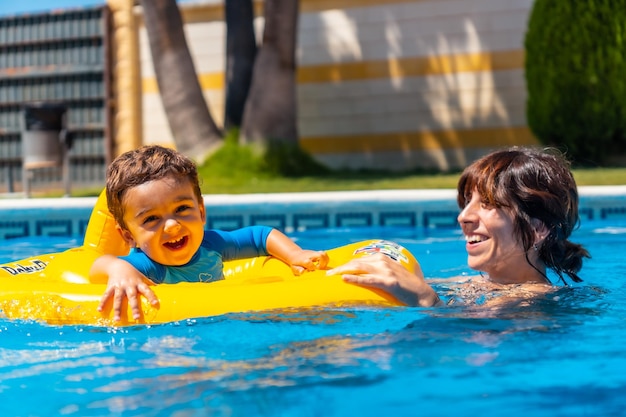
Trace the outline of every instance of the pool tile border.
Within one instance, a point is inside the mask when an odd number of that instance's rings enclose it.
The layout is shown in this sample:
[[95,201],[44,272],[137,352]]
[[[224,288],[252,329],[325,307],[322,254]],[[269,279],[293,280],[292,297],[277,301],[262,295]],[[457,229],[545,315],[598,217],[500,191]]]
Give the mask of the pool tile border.
[[[207,211],[207,227],[230,230],[249,225],[264,224],[289,232],[327,228],[384,227],[422,227],[427,228],[456,227],[458,211],[455,190],[382,190],[370,191],[230,195],[205,195],[205,204]],[[0,199],[0,239],[7,239],[36,236],[83,236],[96,198],[82,198],[33,199],[13,198]],[[580,187],[580,214],[582,220],[609,220],[626,219],[626,186]]]

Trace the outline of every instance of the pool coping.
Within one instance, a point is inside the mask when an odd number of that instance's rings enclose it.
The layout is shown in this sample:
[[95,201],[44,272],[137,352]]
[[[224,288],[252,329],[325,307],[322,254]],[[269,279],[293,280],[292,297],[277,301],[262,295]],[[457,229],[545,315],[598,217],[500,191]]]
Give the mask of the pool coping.
[[[458,212],[455,189],[421,189],[417,190],[384,190],[249,194],[204,194],[207,211],[207,227],[229,230],[249,225],[264,224],[289,232],[318,228],[370,227],[446,227],[455,226]],[[0,239],[31,236],[62,235],[83,235],[97,197],[55,198],[0,198]],[[597,219],[626,218],[626,185],[620,186],[579,186],[581,219]]]
[[[290,202],[316,202],[328,200],[337,201],[350,201],[379,200],[383,198],[390,201],[407,200],[418,201],[446,199],[456,199],[456,189],[395,189],[393,190],[367,190],[345,191],[310,192],[270,193],[236,194],[204,194],[205,203],[213,205],[223,205],[247,203]],[[93,206],[98,197],[85,197],[33,198],[13,197],[6,195],[0,199],[0,210],[23,207],[31,208],[36,207],[44,208],[51,207],[80,207]],[[626,185],[619,185],[615,186],[579,186],[579,197],[616,196],[626,196]]]

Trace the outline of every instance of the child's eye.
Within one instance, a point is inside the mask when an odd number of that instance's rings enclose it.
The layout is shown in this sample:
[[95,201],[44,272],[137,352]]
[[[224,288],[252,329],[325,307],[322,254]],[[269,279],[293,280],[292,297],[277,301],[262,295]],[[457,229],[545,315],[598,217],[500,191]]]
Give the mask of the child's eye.
[[147,216],[147,217],[143,219],[143,224],[148,224],[148,223],[156,221],[158,218],[157,216],[151,215],[152,216]]
[[177,213],[180,213],[191,209],[191,206],[189,205],[180,205],[182,206],[178,206],[176,210]]

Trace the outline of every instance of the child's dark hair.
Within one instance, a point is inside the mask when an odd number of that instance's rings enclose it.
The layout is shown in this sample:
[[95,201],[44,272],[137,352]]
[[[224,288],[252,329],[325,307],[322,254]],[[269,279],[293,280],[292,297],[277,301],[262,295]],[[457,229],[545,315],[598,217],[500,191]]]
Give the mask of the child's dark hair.
[[120,227],[126,228],[123,220],[124,214],[123,200],[125,192],[133,187],[152,181],[167,177],[184,178],[190,182],[199,201],[203,201],[201,193],[196,165],[192,160],[175,150],[156,145],[148,145],[126,152],[115,159],[109,166],[106,173],[106,190],[107,202],[109,210]]

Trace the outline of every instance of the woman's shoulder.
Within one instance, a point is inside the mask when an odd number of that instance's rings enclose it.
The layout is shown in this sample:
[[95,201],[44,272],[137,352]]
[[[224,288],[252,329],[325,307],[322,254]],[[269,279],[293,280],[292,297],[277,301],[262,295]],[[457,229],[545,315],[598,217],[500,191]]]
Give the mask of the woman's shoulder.
[[525,304],[529,304],[538,297],[543,297],[558,290],[558,287],[545,283],[502,284],[491,281],[486,277],[478,275],[479,276],[464,276],[453,279],[442,280],[428,281],[443,289],[446,294],[442,294],[449,299],[448,304],[458,304],[489,307],[496,307],[521,306]]

